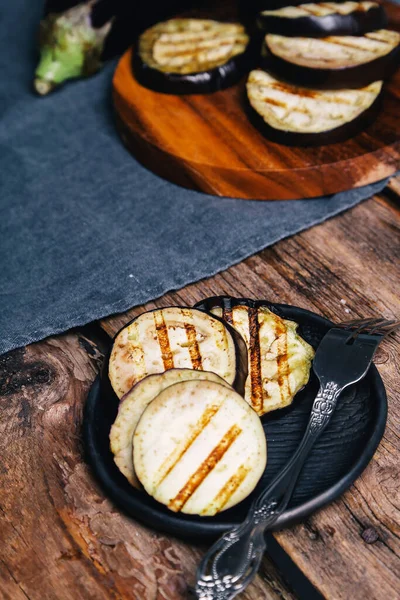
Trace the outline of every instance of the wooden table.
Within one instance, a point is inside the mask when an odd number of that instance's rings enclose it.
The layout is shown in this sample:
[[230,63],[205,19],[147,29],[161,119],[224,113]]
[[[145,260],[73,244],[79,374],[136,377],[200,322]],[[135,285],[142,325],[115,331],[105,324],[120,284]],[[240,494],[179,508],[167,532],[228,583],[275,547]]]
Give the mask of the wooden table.
[[[299,305],[336,320],[374,315],[392,318],[400,313],[400,257],[399,212],[400,182],[394,180],[384,192],[336,218],[275,245],[212,278],[186,287],[131,311],[0,356],[1,437],[0,442],[0,597],[5,600],[103,600],[107,599],[182,600],[188,597],[188,585],[193,584],[195,567],[204,549],[152,531],[122,514],[101,492],[83,458],[81,436],[82,409],[90,386],[98,372],[108,339],[128,320],[145,309],[173,304],[191,304],[208,295],[225,294],[251,296]],[[315,588],[327,599],[393,600],[400,599],[400,446],[399,337],[387,341],[375,359],[388,391],[389,415],[385,436],[367,470],[339,500],[297,526],[273,535],[275,539]],[[278,569],[270,557],[265,556],[259,576],[242,597],[248,600],[287,600],[302,597],[311,600],[311,591],[305,593],[284,560]],[[275,561],[279,553],[271,547]]]

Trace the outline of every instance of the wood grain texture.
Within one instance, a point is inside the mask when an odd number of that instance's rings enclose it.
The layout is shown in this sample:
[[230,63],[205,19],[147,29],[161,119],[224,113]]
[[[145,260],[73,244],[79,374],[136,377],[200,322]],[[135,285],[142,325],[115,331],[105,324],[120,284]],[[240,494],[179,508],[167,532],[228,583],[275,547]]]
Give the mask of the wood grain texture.
[[[0,599],[11,600],[186,600],[189,585],[193,584],[195,570],[204,550],[164,536],[142,526],[120,513],[104,495],[93,479],[82,455],[81,434],[82,411],[88,390],[100,366],[102,354],[98,347],[81,333],[70,333],[0,357],[1,436],[0,441]],[[260,574],[243,598],[249,600],[296,600],[269,560],[265,558]]]
[[[7,600],[123,600],[184,600],[203,550],[152,531],[120,513],[97,487],[82,456],[81,423],[84,400],[102,360],[102,346],[94,343],[82,329],[0,356],[0,397],[2,418],[0,424],[0,598]],[[150,307],[195,303],[207,295],[227,294],[249,296],[296,304],[338,320],[371,315],[390,317],[399,313],[400,282],[398,260],[400,252],[400,224],[398,200],[378,196],[325,223],[279,243],[216,276],[101,322],[109,336],[135,315]],[[385,436],[369,467],[342,498],[297,527],[275,534],[280,544],[328,600],[397,600],[400,596],[400,462],[399,337],[385,343],[375,359],[388,391],[389,415]],[[292,600],[296,598],[266,557],[259,577],[243,596],[243,600]]]
[[[396,205],[380,196],[361,204],[340,216],[294,237],[285,240],[214,277],[192,285],[120,315],[104,320],[101,324],[111,336],[125,323],[145,309],[178,304],[194,303],[209,295],[227,294],[267,299],[301,306],[340,321],[364,316],[379,315],[390,318],[400,314],[400,282],[398,260],[400,253],[400,219]],[[400,421],[399,380],[399,336],[388,341],[378,351],[376,362],[387,388],[389,407],[388,425],[382,443],[368,468],[344,496],[330,506],[320,511],[303,524],[275,535],[281,545],[322,594],[328,599],[383,600],[400,598],[400,497],[398,483],[400,476],[400,441],[398,430]]]
[[[120,59],[113,81],[113,94],[117,127],[126,146],[144,165],[163,177],[184,186],[220,196],[260,199],[291,199],[331,194],[370,183],[391,175],[400,168],[400,71],[395,75],[385,88],[383,107],[376,121],[360,134],[343,143],[311,148],[288,147],[268,141],[249,122],[245,113],[245,92],[244,81],[227,90],[207,95],[194,95],[176,96],[156,93],[139,85],[131,74],[131,50]],[[399,26],[400,7],[390,6],[390,15],[395,26]]]

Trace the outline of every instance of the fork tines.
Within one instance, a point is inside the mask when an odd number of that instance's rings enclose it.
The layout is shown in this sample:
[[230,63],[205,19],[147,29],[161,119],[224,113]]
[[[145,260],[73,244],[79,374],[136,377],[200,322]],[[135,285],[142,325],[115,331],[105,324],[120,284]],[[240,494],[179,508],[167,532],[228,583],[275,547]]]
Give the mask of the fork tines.
[[361,334],[380,336],[385,337],[400,328],[400,320],[390,320],[382,318],[366,318],[364,319],[359,319],[341,323],[338,324],[338,327],[351,331],[354,338]]

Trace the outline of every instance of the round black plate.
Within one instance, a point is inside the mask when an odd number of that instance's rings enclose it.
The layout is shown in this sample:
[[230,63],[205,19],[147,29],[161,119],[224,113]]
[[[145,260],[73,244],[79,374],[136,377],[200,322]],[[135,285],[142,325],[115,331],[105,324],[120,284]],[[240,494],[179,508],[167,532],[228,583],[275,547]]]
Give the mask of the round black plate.
[[[152,527],[181,537],[206,538],[218,536],[243,520],[254,496],[260,492],[282,468],[297,448],[306,427],[312,403],[318,388],[316,378],[312,376],[308,385],[297,395],[293,404],[289,407],[264,416],[262,420],[268,443],[268,463],[264,474],[255,491],[242,503],[213,517],[199,517],[174,513],[155,501],[145,492],[133,488],[115,466],[109,447],[109,432],[116,415],[118,406],[107,394],[102,393],[99,377],[95,380],[88,396],[84,412],[83,433],[87,459],[101,485],[112,500],[128,514]],[[331,422],[316,444],[303,469],[290,505],[277,521],[274,530],[294,524],[322,506],[332,501],[345,491],[366,467],[373,455],[384,433],[387,414],[386,394],[383,383],[375,366],[371,366],[367,376],[357,385],[350,388],[341,397]],[[262,302],[281,316],[299,322],[301,335],[316,348],[327,330],[332,326],[331,322],[311,312],[291,306]]]

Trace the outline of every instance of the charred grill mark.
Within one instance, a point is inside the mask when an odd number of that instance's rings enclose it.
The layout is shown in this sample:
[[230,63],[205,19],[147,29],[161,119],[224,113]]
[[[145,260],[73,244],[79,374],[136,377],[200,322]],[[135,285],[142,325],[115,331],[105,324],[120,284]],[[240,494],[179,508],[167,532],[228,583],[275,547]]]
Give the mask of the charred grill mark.
[[[330,43],[347,48],[360,51],[365,53],[374,54],[376,49],[372,50],[355,44],[343,42],[343,38],[328,37],[324,40],[329,43]],[[373,38],[377,42],[389,47],[390,48],[390,44],[386,41],[381,40]]]
[[189,344],[189,352],[192,363],[193,370],[202,370],[203,366],[202,365],[202,358],[200,352],[199,346],[196,337],[196,331],[195,327],[191,324],[186,323],[184,324]]
[[[227,46],[232,46],[241,41],[242,40],[228,40],[230,39],[222,40],[216,37],[215,41],[216,43],[212,45],[206,44],[197,43],[191,40],[186,42],[180,42],[183,44],[192,44],[190,48],[177,49],[177,43],[171,42],[159,42],[159,49],[161,45],[164,47],[164,56],[166,57],[191,56],[196,55],[200,52],[205,51],[210,51],[220,47]],[[168,46],[171,46],[171,49],[168,49]]]
[[234,326],[232,300],[227,297],[223,299],[222,306],[222,318],[231,325]]
[[260,411],[263,406],[262,376],[261,373],[261,357],[259,333],[258,308],[248,308],[249,330],[249,366],[251,386],[251,404],[255,411]]
[[[189,346],[188,347],[193,369],[196,370],[203,370],[202,359],[198,342],[196,338],[197,333],[194,325],[185,321],[184,320],[184,325]],[[189,311],[182,310],[183,317],[189,318]]]
[[238,425],[233,425],[223,437],[218,444],[204,461],[179,492],[176,497],[171,500],[168,505],[171,510],[180,511],[195,491],[221,459],[229,448],[237,438],[242,431]]
[[[241,465],[236,472],[230,478],[223,487],[218,493],[214,499],[212,505],[216,506],[216,512],[220,512],[234,493],[239,487],[242,483],[246,477],[250,470],[243,465]],[[207,509],[202,512],[206,513]]]
[[[368,38],[381,43],[392,46],[393,45],[395,41],[395,36],[389,36],[384,34],[386,33],[381,33],[378,31],[374,32],[371,32],[365,35],[368,37]],[[396,43],[398,43],[400,38],[396,37]],[[398,33],[396,32],[390,32],[393,33]]]
[[[317,7],[313,9],[312,9],[309,7],[306,8],[304,4],[302,7],[301,5],[302,10],[303,10],[307,13],[311,14],[313,16],[321,16],[321,14],[318,10]],[[322,4],[321,6],[323,6]]]
[[196,439],[218,411],[221,406],[215,404],[207,408],[193,428],[189,437],[185,442],[183,448],[178,447],[164,462],[159,469],[159,476],[156,482],[157,486],[161,484],[164,479],[165,479]]
[[161,354],[165,371],[174,367],[174,362],[169,340],[168,331],[167,327],[165,323],[164,317],[161,311],[156,311],[153,313],[156,330],[158,342],[161,350]]
[[178,51],[164,52],[163,55],[166,59],[179,58],[177,57],[187,58],[193,60],[198,60],[198,55],[200,51],[205,51],[209,52],[214,51],[215,47],[212,48],[203,48],[205,49],[195,48],[186,50]]
[[[351,101],[337,95],[329,97],[316,91],[294,86],[288,86],[282,83],[271,83],[269,87],[281,91],[290,95],[302,96],[306,98],[312,98],[317,100],[321,100],[324,102],[336,104],[350,105],[354,104]],[[280,103],[274,99],[265,98],[265,102],[269,102],[285,108],[288,108],[284,102]],[[293,110],[297,112],[310,112],[297,107]],[[368,89],[366,88],[361,88],[360,91],[363,89]]]
[[318,99],[321,98],[321,94],[317,91],[312,90],[308,90],[304,88],[293,86],[289,86],[282,83],[272,83],[270,87],[277,90],[290,95],[302,96],[308,98]]
[[225,321],[231,325],[233,325],[233,318],[232,307],[230,306],[224,306],[223,311],[222,317],[224,320]]
[[[288,106],[284,102],[276,100],[276,99],[269,98],[265,98],[264,101],[267,104],[272,104],[270,105],[281,107],[287,110],[288,110]],[[300,111],[304,113],[304,109]],[[296,109],[297,111],[300,109]]]
[[290,390],[288,378],[289,370],[287,348],[287,333],[285,324],[283,323],[281,319],[277,318],[275,326],[275,333],[277,340],[277,378],[281,399],[282,400],[288,397]]
[[[271,98],[267,98],[263,100],[265,104],[269,104],[273,106],[277,106],[285,109],[288,114],[294,112],[311,116],[311,111],[305,107],[297,106],[293,108],[289,108],[284,102],[281,102]],[[351,102],[344,102],[321,98],[323,102],[334,104],[338,104],[351,105]]]
[[332,6],[332,4],[328,3],[319,3],[318,7],[319,6],[325,8],[331,11],[331,14],[334,14],[347,15],[357,11],[364,12],[366,12],[366,8],[360,4],[354,8],[351,12],[345,11],[347,10],[342,8],[345,8],[340,5],[336,6]]

